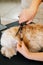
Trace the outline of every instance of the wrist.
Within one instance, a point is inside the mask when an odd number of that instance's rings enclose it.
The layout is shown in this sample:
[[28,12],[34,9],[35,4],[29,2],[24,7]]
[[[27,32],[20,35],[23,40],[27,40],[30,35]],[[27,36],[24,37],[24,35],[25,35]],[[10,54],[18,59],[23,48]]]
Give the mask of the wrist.
[[26,53],[24,56],[25,57],[28,59],[32,58],[31,57],[31,53],[29,51],[27,52]]

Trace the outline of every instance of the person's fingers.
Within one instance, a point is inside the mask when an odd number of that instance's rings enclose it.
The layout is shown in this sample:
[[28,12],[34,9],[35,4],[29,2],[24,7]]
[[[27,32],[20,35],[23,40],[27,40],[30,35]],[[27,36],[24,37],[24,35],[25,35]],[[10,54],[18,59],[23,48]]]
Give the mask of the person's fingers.
[[24,43],[23,41],[22,43],[22,48],[26,48],[25,44]]
[[29,20],[26,24],[28,24],[32,22],[34,20],[31,20],[33,19]]
[[19,19],[19,23],[25,22],[26,20],[27,19],[23,16],[22,15]]
[[19,22],[20,23],[27,21],[27,25],[28,24],[31,22],[32,22],[33,19],[31,18],[30,20],[30,17],[27,17],[23,15],[21,17],[20,15]]
[[17,48],[21,48],[22,45],[18,43],[17,46]]
[[24,42],[22,40],[22,49],[25,49],[26,47]]
[[27,21],[26,15],[25,12],[26,11],[22,12],[19,16],[19,23],[21,24],[23,22]]
[[22,48],[22,49],[26,47],[23,41],[21,42],[23,43],[18,43],[17,46],[18,49]]
[[17,45],[17,50],[20,51],[22,46],[22,45],[23,44],[19,43]]
[[22,43],[22,49],[25,51],[29,52],[29,51],[25,44],[24,43],[23,41]]

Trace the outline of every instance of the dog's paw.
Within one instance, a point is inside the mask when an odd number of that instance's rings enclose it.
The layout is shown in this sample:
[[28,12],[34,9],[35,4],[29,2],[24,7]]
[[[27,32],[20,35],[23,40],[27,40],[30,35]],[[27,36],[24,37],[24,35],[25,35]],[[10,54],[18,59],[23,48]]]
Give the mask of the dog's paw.
[[3,55],[8,58],[9,58],[9,59],[15,55],[16,55],[16,53],[13,48],[9,48],[3,47],[1,49],[2,56]]

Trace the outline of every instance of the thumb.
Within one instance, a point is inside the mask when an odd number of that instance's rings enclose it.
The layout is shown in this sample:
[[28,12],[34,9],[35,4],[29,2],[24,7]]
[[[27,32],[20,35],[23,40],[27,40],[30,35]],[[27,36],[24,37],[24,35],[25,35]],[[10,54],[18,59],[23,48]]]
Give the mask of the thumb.
[[33,20],[31,20],[27,22],[27,24],[31,23]]
[[21,42],[20,44],[19,42],[17,45],[17,50],[20,50],[22,46]]
[[22,43],[22,47],[25,48],[26,47],[23,41]]

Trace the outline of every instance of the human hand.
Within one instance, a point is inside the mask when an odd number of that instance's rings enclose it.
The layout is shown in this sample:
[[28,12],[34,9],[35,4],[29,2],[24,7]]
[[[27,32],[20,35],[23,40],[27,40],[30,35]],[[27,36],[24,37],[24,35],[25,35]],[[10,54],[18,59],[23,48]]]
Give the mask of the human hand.
[[32,21],[36,14],[37,10],[37,9],[32,8],[34,9],[30,8],[29,9],[25,9],[20,13],[19,18],[19,23],[21,23],[27,21],[27,23],[33,22]]
[[28,50],[27,48],[23,42],[21,43],[23,44],[18,43],[20,44],[17,44],[17,51],[22,54],[25,58],[33,60],[43,61],[43,52],[41,53],[38,52],[38,53],[33,52],[35,53],[29,52],[29,48]]
[[17,44],[17,51],[23,55],[23,56],[27,58],[29,54],[28,55],[29,51],[25,45],[23,41],[21,45],[21,43]]

